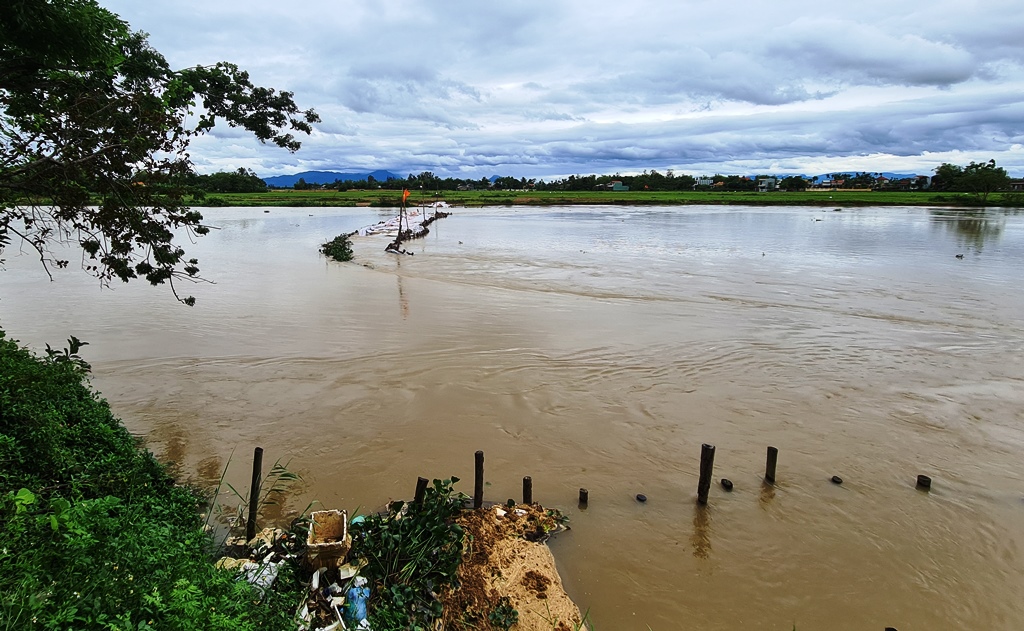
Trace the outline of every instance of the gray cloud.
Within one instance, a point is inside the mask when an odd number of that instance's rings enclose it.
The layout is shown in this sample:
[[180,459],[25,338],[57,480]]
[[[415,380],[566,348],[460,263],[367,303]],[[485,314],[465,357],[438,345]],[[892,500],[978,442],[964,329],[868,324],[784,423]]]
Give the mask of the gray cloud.
[[703,1],[676,3],[636,0],[628,4],[575,0],[554,3],[531,0],[493,4],[407,0],[387,3],[310,1],[297,6],[263,0],[204,2],[196,0],[100,0],[137,28],[151,33],[151,41],[176,67],[230,60],[249,70],[254,81],[295,92],[298,103],[318,109],[324,121],[294,156],[222,127],[192,146],[196,167],[205,171],[246,167],[267,175],[306,169],[390,169],[399,173],[429,170],[443,174],[539,176],[675,168],[680,171],[827,167],[832,170],[884,162],[928,172],[943,160],[995,159],[1016,174],[1024,174],[1024,116],[1020,95],[1024,90],[1024,13],[1010,0],[973,5],[947,0],[909,6],[869,0],[846,12],[803,1],[781,0],[770,8],[745,0],[725,5]]
[[966,81],[978,74],[980,67],[972,55],[963,49],[945,42],[930,40],[914,33],[896,34],[888,33],[873,24],[850,23],[835,19],[801,18],[774,32],[766,49],[775,58],[796,65],[797,69],[814,76],[832,78],[844,83],[861,83],[887,85],[923,85],[946,86]]

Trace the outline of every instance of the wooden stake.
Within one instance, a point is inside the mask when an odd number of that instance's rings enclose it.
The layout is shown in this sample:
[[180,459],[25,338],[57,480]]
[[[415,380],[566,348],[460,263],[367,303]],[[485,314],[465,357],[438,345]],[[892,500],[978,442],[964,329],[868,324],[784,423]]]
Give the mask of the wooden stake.
[[474,508],[478,509],[482,507],[483,502],[484,480],[484,451],[477,451],[475,454],[475,476],[474,499]]
[[579,504],[581,508],[586,507],[588,503],[589,494],[588,490],[584,488],[579,488]]
[[422,477],[418,477],[417,485],[414,500],[414,505],[421,505],[423,501],[425,496],[425,492],[428,484],[428,480]]
[[256,521],[261,481],[263,450],[261,447],[255,447],[254,452],[253,465],[246,532],[246,541],[252,540],[256,534]]
[[697,502],[703,505],[707,503],[708,495],[711,483],[715,451],[715,446],[707,444],[703,444],[701,449],[700,472]]
[[533,497],[532,478],[529,476],[525,476],[523,479],[523,503],[528,505],[533,504]]
[[776,470],[778,455],[778,448],[769,446],[767,450],[765,480],[774,484],[776,477]]

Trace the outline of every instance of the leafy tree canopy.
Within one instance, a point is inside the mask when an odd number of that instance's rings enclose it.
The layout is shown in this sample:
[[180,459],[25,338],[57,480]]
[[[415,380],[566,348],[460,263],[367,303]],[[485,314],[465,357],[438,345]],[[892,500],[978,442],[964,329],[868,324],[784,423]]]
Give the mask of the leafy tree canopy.
[[251,193],[266,192],[267,188],[266,182],[257,176],[255,172],[240,167],[234,172],[219,172],[207,175],[203,175],[195,177],[195,185],[207,192],[224,193]]
[[[77,243],[84,250],[83,267],[105,283],[142,277],[154,285],[198,277],[199,267],[173,240],[175,230],[206,234],[201,215],[184,204],[194,174],[187,150],[191,139],[212,129],[218,120],[249,130],[259,139],[295,152],[300,146],[292,132],[308,133],[319,118],[313,110],[299,111],[292,94],[254,85],[246,72],[227,62],[173,71],[163,56],[149,45],[145,33],[133,32],[128,24],[91,0],[13,0],[0,13],[0,253],[16,238],[36,249],[46,270],[70,264],[55,253],[54,244]],[[178,298],[187,304],[194,304],[194,297]]]
[[995,160],[990,160],[986,163],[980,163],[970,162],[966,167],[945,163],[936,168],[932,186],[936,190],[969,192],[974,194],[982,203],[986,202],[989,195],[1008,186],[1010,182],[1010,178],[1005,169],[997,166]]
[[807,180],[799,176],[787,176],[780,181],[779,186],[785,190],[805,190],[808,186]]

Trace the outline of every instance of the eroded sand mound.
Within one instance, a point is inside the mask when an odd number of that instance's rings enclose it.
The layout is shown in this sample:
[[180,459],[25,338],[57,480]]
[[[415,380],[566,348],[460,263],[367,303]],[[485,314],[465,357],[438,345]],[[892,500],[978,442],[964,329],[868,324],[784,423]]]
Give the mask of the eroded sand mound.
[[[497,506],[464,512],[458,519],[467,534],[464,558],[459,570],[460,588],[443,594],[441,598],[445,609],[444,630],[476,629],[501,629],[502,615],[510,608],[518,611],[518,622],[511,629],[526,631],[572,631],[583,628],[582,616],[578,608],[564,591],[552,554],[543,541],[559,527],[559,516],[537,505],[519,505],[513,508]],[[498,625],[493,625],[489,617],[494,611]]]

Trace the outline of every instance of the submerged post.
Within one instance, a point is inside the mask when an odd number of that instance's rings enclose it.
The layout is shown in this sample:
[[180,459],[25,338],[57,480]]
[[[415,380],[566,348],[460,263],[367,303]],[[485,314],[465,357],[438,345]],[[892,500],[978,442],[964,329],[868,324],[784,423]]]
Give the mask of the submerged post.
[[428,484],[428,480],[423,477],[418,477],[417,485],[414,500],[414,505],[421,505],[423,501],[425,496],[425,492]]
[[484,451],[477,451],[475,454],[475,475],[474,498],[474,508],[478,509],[482,507],[483,502],[484,480]]
[[586,507],[588,503],[589,495],[588,489],[584,488],[579,488],[579,507],[582,508]]
[[523,479],[523,503],[528,505],[533,503],[533,497],[532,478],[529,476],[525,476]]
[[249,541],[255,537],[256,533],[256,516],[260,491],[263,453],[263,448],[257,446],[254,451],[252,477],[251,481],[248,514],[246,530],[246,541]]
[[715,446],[707,444],[702,444],[700,466],[700,472],[697,502],[703,505],[707,503],[708,495],[711,484],[715,451]]
[[778,456],[778,448],[770,446],[767,449],[765,480],[771,483],[775,483],[776,473],[776,468]]

